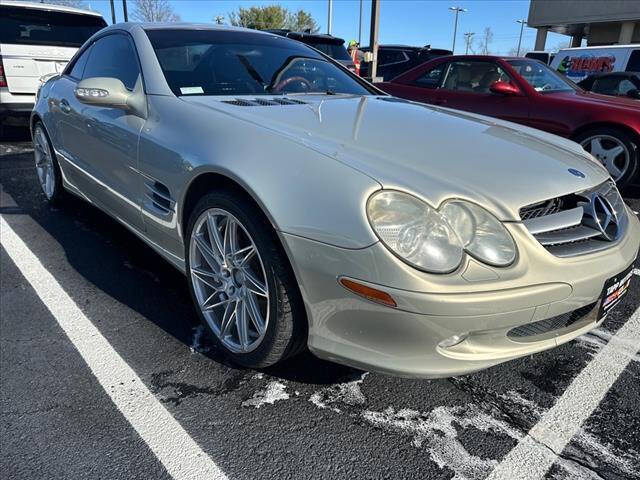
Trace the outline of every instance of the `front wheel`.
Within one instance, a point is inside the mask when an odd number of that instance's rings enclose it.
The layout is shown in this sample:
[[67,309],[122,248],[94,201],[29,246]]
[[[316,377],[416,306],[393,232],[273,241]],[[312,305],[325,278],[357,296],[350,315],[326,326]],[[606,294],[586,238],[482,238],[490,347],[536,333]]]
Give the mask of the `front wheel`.
[[254,368],[270,366],[300,351],[305,344],[305,320],[298,288],[286,258],[271,227],[260,213],[256,215],[256,207],[248,199],[234,192],[217,192],[204,196],[199,202],[189,220],[186,253],[187,273],[191,294],[200,318],[217,343],[232,360],[239,364]]
[[64,195],[61,172],[52,147],[45,129],[42,123],[38,121],[34,126],[33,137],[34,154],[36,171],[39,183],[44,194],[48,202],[52,204],[58,203],[62,199]]
[[626,186],[634,177],[637,170],[638,160],[638,153],[637,148],[632,139],[626,132],[613,128],[608,128],[604,127],[585,132],[577,136],[575,139],[586,151],[590,153],[603,164],[614,180],[617,184],[619,188]]

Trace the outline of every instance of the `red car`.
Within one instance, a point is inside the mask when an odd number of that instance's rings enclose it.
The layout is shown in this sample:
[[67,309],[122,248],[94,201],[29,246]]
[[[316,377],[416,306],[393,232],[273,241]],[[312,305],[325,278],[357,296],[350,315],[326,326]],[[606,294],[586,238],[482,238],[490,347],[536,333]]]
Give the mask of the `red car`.
[[490,56],[446,56],[427,62],[391,80],[377,85],[386,92],[397,97],[491,116],[533,127],[574,140],[603,163],[620,187],[634,182],[638,175],[640,139],[640,108],[636,100],[599,95],[585,91],[541,62],[521,57],[505,58]]

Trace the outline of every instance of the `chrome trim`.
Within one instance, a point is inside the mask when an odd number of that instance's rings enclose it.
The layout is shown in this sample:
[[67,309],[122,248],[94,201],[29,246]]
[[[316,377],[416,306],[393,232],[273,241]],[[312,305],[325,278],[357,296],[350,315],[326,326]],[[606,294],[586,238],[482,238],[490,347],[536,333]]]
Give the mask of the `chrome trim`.
[[523,223],[532,235],[536,234],[580,225],[584,214],[584,210],[582,206],[541,217],[536,217],[523,221]]

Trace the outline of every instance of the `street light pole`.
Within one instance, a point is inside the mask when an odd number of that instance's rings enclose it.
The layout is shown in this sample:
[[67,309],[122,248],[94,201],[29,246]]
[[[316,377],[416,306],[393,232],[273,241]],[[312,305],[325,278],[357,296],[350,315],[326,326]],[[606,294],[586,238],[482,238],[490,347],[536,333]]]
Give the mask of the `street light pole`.
[[361,43],[362,22],[362,16],[363,0],[360,0],[359,20],[359,26],[358,41],[358,45],[362,44]]
[[332,28],[333,0],[328,0],[328,34],[331,35],[332,33]]
[[374,82],[376,78],[377,74],[378,39],[379,27],[379,16],[380,12],[379,8],[380,0],[372,0],[371,9],[370,39],[370,47],[372,55],[372,60],[369,67],[369,76],[371,77],[371,81]]
[[469,50],[472,38],[472,36],[476,33],[474,32],[467,32],[463,35],[465,36],[466,44],[465,55],[468,55]]
[[459,13],[461,12],[465,12],[468,10],[463,8],[455,6],[457,7],[449,7],[449,10],[451,10],[455,12],[455,16],[454,31],[453,38],[452,53],[456,54],[455,53],[455,46],[457,33],[458,17]]
[[520,19],[522,20],[516,20],[516,23],[520,23],[522,25],[521,26],[518,45],[517,50],[517,55],[515,56],[519,56],[521,47],[521,42],[523,33],[523,29],[526,24],[527,23],[525,19]]

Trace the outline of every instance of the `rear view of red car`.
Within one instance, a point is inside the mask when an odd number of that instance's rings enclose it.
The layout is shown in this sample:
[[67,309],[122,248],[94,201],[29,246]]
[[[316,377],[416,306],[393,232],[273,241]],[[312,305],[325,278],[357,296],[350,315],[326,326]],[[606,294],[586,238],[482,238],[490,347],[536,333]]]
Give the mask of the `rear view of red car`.
[[392,95],[407,99],[491,116],[533,127],[574,140],[579,143],[605,166],[620,187],[636,182],[639,174],[640,122],[640,110],[636,101],[630,99],[609,97],[584,91],[539,61],[519,57],[505,58],[486,56],[449,56],[430,61],[378,86]]

